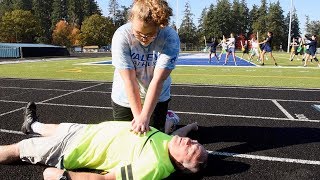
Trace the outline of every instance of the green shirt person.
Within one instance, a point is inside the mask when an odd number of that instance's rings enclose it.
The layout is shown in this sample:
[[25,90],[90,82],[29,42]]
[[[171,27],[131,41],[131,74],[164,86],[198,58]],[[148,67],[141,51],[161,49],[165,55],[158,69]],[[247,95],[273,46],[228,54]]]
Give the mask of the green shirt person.
[[[36,113],[36,107],[35,103],[29,102],[25,111],[24,122],[21,129],[24,133],[29,134],[37,133],[42,136],[23,140],[15,144],[0,146],[0,164],[10,163],[19,159],[23,161],[35,164],[39,163],[54,167],[56,168],[48,168],[43,172],[44,179],[58,179],[59,176],[63,175],[70,179],[152,179],[162,179],[167,177],[176,170],[180,170],[183,172],[198,172],[207,162],[208,154],[204,147],[196,141],[186,137],[187,133],[198,128],[196,123],[190,124],[173,132],[171,136],[159,131],[152,127],[145,136],[140,136],[131,131],[131,122],[125,122],[111,121],[98,124],[80,124],[74,123],[46,124],[39,122]],[[100,170],[105,173],[100,174],[85,172],[73,172],[69,170],[82,169],[83,168]]]

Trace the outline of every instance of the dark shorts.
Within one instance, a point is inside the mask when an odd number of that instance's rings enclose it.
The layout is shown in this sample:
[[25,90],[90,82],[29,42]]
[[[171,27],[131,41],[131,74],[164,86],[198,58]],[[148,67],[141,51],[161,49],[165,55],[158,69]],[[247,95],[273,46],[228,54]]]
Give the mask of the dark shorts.
[[[151,116],[149,125],[158,129],[159,130],[164,132],[164,129],[168,107],[169,102],[171,99],[168,100],[163,102],[161,102],[157,103],[157,104],[154,111]],[[115,121],[132,121],[133,119],[133,115],[131,109],[117,104],[111,100],[111,102],[113,110],[113,116]]]
[[316,52],[312,50],[308,49],[306,51],[307,55],[308,54],[312,56],[312,57],[316,55],[315,54]]
[[272,48],[268,45],[266,45],[263,47],[263,51],[268,52],[272,52]]
[[216,53],[216,49],[211,49],[210,52],[212,53]]

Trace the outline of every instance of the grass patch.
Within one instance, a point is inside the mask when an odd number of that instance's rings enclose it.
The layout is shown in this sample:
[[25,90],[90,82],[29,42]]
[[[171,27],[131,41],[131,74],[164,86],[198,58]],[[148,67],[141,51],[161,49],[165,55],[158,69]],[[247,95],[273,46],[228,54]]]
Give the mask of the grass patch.
[[[309,63],[308,67],[302,67],[302,62],[297,60],[289,61],[289,54],[285,53],[273,53],[280,67],[275,67],[271,59],[265,61],[265,66],[261,67],[198,67],[189,67],[177,66],[175,70],[172,73],[173,83],[186,84],[200,84],[221,85],[244,86],[282,87],[299,88],[320,88],[320,68],[317,67],[317,62]],[[42,61],[30,63],[28,62],[22,62],[15,64],[6,64],[0,65],[0,77],[13,78],[44,79],[82,80],[99,81],[103,81],[112,82],[114,67],[109,65],[102,66],[92,65],[80,65],[78,63],[95,62],[112,59],[109,57],[104,58],[94,58],[57,61]]]

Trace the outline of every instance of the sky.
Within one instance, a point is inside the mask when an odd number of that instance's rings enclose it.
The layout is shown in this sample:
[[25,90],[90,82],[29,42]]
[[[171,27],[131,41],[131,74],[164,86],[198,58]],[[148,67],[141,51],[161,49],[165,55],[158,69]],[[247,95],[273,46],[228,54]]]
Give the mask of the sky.
[[[185,4],[189,1],[191,7],[191,11],[194,15],[194,23],[198,26],[198,20],[200,17],[202,11],[205,7],[209,7],[212,4],[216,4],[217,0],[167,0],[170,6],[173,10],[174,15],[172,18],[177,24],[179,26],[183,17],[183,11],[185,8]],[[320,0],[292,0],[293,6],[296,10],[297,15],[300,23],[300,28],[302,33],[304,33],[304,29],[306,20],[306,16],[309,16],[310,20],[320,21],[320,17],[319,8]],[[99,6],[102,11],[103,15],[108,16],[108,8],[109,0],[96,0]],[[291,0],[279,0],[279,1],[285,16],[288,14],[290,10]],[[261,0],[246,0],[248,9],[251,9],[254,4],[260,6]],[[132,0],[118,0],[119,6],[123,5],[127,7],[131,5]],[[277,2],[278,0],[267,0],[268,3],[272,2]],[[228,0],[231,2],[234,0]]]

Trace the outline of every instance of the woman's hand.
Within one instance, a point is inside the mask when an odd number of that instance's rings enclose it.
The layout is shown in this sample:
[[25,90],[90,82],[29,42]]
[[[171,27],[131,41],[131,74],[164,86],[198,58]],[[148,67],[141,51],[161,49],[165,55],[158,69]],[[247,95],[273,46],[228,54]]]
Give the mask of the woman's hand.
[[131,129],[134,133],[139,135],[144,134],[144,135],[150,130],[149,123],[149,119],[145,118],[138,117],[140,118],[136,119],[133,119],[132,121],[132,125]]

